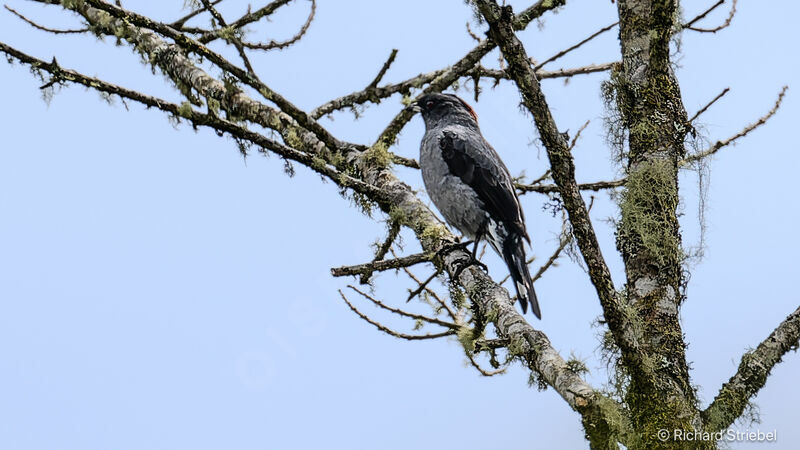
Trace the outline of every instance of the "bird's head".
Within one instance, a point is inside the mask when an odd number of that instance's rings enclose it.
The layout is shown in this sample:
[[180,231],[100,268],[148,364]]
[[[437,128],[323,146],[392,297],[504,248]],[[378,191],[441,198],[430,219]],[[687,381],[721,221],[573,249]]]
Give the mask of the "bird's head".
[[474,110],[463,99],[451,94],[426,94],[410,105],[410,109],[416,112],[420,112],[427,128],[429,128],[443,122],[453,122],[477,126],[477,116]]

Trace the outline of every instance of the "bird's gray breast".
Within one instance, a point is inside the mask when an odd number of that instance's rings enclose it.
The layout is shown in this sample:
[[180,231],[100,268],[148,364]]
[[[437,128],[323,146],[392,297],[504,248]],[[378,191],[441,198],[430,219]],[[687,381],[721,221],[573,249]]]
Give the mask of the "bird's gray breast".
[[457,176],[452,174],[442,155],[442,150],[439,143],[445,130],[455,131],[459,133],[470,132],[460,127],[454,127],[450,126],[427,131],[421,143],[420,164],[424,185],[429,196],[446,221],[471,240],[475,238],[481,225],[486,218],[486,212],[483,204],[474,190]]

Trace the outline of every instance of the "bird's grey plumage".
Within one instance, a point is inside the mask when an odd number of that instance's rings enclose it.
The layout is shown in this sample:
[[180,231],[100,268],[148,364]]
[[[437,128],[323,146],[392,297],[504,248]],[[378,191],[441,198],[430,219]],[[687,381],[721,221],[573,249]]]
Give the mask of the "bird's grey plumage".
[[428,194],[447,222],[471,240],[485,238],[505,261],[514,282],[520,304],[525,313],[530,302],[535,316],[542,318],[527,266],[523,240],[530,240],[525,228],[524,217],[510,174],[497,153],[481,135],[475,113],[468,104],[456,96],[447,94],[429,94],[418,100],[415,108],[420,111],[425,122],[426,131],[421,143],[420,164],[424,183]]

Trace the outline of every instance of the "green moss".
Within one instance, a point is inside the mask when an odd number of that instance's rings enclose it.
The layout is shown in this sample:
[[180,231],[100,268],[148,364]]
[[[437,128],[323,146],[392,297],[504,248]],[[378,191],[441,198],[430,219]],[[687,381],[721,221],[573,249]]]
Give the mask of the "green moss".
[[188,119],[192,117],[193,111],[192,104],[187,101],[183,101],[178,108],[177,112],[180,116]]
[[572,353],[570,357],[566,362],[567,370],[577,375],[581,375],[585,374],[589,372],[589,370],[584,361],[579,358]]
[[401,208],[396,206],[392,206],[388,213],[390,221],[402,225],[408,225],[408,217],[405,211]]
[[206,101],[209,112],[215,115],[218,115],[220,108],[220,102],[213,98],[207,96]]
[[446,227],[441,224],[437,223],[426,226],[419,234],[419,237],[423,247],[433,247],[433,244],[438,243],[439,241],[447,239],[450,234]]
[[474,331],[471,327],[463,326],[456,331],[456,335],[458,340],[464,348],[466,352],[471,353],[474,351],[476,339]]
[[641,251],[647,252],[649,261],[654,261],[661,267],[678,264],[682,261],[682,252],[679,239],[674,228],[677,222],[676,211],[679,201],[676,183],[676,170],[673,162],[662,159],[654,159],[639,163],[630,172],[620,199],[621,220],[617,232],[618,244],[625,254],[636,255]]
[[624,442],[627,448],[641,448],[640,443],[636,435],[632,433],[630,419],[624,406],[611,398],[600,394],[595,394],[591,400],[594,406],[583,418],[584,431],[586,438],[591,444],[592,448],[601,449],[620,449],[619,442]]
[[374,145],[364,152],[363,157],[366,162],[373,167],[386,168],[392,163],[392,154],[388,151],[388,147],[384,142],[379,142]]
[[82,0],[61,0],[61,4],[64,8],[69,9],[76,9],[80,8],[84,6],[84,1]]
[[303,148],[303,143],[301,138],[293,127],[287,127],[283,128],[282,137],[285,143],[292,148],[301,149]]

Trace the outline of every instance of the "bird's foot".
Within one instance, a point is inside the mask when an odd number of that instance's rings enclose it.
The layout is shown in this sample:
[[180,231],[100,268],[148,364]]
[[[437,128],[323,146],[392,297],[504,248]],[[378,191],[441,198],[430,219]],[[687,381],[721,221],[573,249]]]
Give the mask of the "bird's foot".
[[436,253],[436,257],[442,257],[456,250],[462,250],[467,251],[470,255],[467,260],[459,260],[457,269],[453,275],[453,278],[457,279],[463,270],[470,266],[475,265],[481,267],[483,270],[488,272],[488,267],[476,258],[474,252],[468,251],[468,246],[473,245],[475,241],[469,240],[463,242],[448,244],[439,249]]
[[455,243],[447,244],[443,246],[436,252],[435,257],[442,257],[446,255],[455,250],[467,250],[468,246],[475,242],[471,240],[467,240],[467,241]]
[[459,265],[453,275],[453,278],[458,279],[462,271],[471,266],[477,266],[481,267],[484,271],[488,272],[488,267],[483,263],[474,257],[470,256],[469,260],[463,261],[459,261]]

